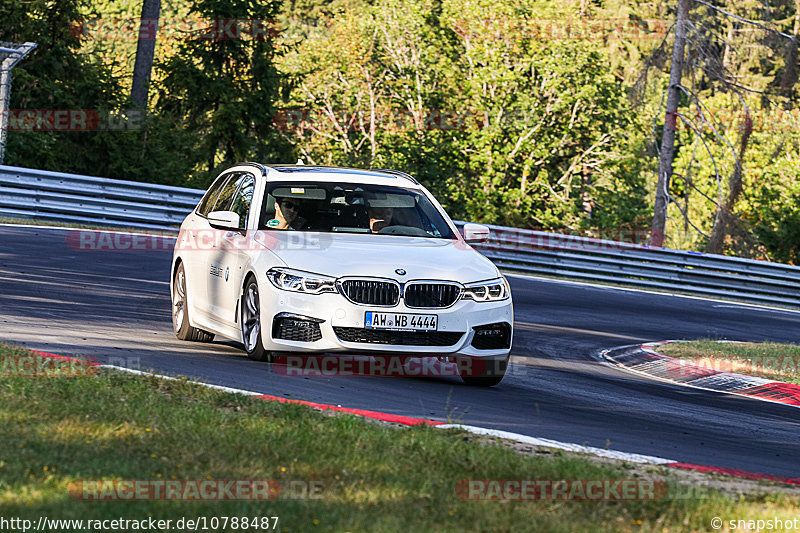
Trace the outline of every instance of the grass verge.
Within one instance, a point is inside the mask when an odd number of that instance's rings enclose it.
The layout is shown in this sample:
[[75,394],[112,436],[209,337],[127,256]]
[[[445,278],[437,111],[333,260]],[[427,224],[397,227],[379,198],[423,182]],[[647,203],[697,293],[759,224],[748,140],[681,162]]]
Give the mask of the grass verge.
[[718,370],[755,376],[800,385],[800,345],[765,342],[759,343],[722,342],[713,340],[700,340],[667,344],[657,347],[660,353],[673,357],[691,360],[699,365]]
[[[713,517],[748,519],[790,519],[800,514],[797,495],[774,491],[767,484],[761,494],[738,495],[712,490],[697,492],[679,484],[660,467],[635,467],[622,463],[597,462],[586,457],[549,451],[526,456],[498,444],[479,442],[464,432],[426,427],[400,428],[347,415],[331,416],[300,405],[275,403],[207,388],[186,380],[173,381],[106,370],[84,377],[7,376],[29,352],[0,344],[0,368],[6,369],[0,380],[0,507],[3,517],[78,519],[154,518],[159,519],[277,516],[280,531],[707,531]],[[273,501],[84,501],[70,496],[68,484],[80,480],[278,479],[285,486],[317,483],[325,487],[318,498],[303,498],[301,493]],[[630,479],[667,479],[668,498],[642,501],[536,501],[523,502],[469,501],[456,497],[455,485],[466,479],[605,480]],[[236,531],[232,526],[209,530]]]

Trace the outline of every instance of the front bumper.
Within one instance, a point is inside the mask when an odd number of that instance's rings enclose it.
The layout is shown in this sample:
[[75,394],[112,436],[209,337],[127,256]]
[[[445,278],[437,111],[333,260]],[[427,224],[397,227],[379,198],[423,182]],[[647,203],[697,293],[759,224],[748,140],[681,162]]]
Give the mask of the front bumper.
[[[263,279],[260,283],[261,307],[262,343],[268,351],[317,353],[340,352],[365,354],[402,354],[425,356],[465,356],[496,359],[506,357],[510,351],[513,319],[512,299],[495,302],[476,302],[469,300],[460,300],[450,307],[442,309],[407,308],[402,301],[392,308],[354,304],[340,294],[331,293],[312,295],[279,290]],[[363,327],[366,311],[418,314],[434,314],[438,316],[438,330],[430,334],[415,332],[388,332],[384,334]],[[476,332],[474,328],[492,324],[507,324],[508,347],[496,349],[479,349],[472,345],[487,346],[483,339],[475,340]]]

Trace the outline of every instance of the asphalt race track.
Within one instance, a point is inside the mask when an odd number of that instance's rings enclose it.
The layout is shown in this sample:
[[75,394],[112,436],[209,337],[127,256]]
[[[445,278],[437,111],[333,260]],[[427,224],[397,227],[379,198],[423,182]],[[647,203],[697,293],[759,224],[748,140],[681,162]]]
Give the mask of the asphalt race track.
[[0,226],[0,340],[63,355],[86,355],[98,361],[189,376],[208,382],[279,396],[411,416],[453,421],[551,439],[704,464],[800,478],[797,448],[800,437],[800,408],[677,386],[634,375],[596,361],[595,354],[600,349],[643,341],[704,337],[800,342],[800,313],[730,303],[511,276],[516,318],[513,355],[516,359],[503,383],[491,389],[470,388],[456,379],[345,377],[289,377],[275,373],[270,365],[249,361],[234,343],[195,344],[178,341],[172,331],[168,282],[171,251],[82,251],[68,245],[67,230]]

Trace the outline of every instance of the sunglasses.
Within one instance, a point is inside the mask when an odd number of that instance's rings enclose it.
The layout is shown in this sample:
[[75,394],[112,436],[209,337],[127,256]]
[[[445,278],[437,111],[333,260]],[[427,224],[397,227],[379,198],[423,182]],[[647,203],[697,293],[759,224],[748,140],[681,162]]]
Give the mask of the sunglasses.
[[289,201],[282,201],[278,202],[281,207],[282,208],[289,208],[294,210],[298,210],[299,208],[299,204]]

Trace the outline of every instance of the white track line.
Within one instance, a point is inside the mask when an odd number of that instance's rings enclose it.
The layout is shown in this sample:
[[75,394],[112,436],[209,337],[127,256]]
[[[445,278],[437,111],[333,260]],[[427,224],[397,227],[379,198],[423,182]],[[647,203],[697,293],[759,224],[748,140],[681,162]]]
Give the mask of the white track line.
[[[188,383],[226,392],[250,396],[262,396],[264,393],[257,392],[211,384],[193,380],[187,380]],[[182,379],[176,377],[144,371],[126,368],[114,365],[108,365],[102,364],[97,366],[101,368],[108,368],[139,375],[144,375],[172,381],[181,381]]]
[[[751,479],[768,479],[774,481],[787,482],[796,484],[795,480],[779,479],[763,474],[753,473],[749,476],[743,475],[741,471],[730,471],[724,468],[708,467],[701,465],[684,464],[676,460],[633,453],[623,452],[564,442],[473,426],[457,424],[440,424],[432,426],[443,429],[457,429],[480,435],[489,436],[511,440],[530,445],[558,449],[578,453],[589,454],[633,463],[662,465],[667,466],[679,465],[681,468],[698,469],[702,471],[717,471],[724,474]],[[262,397],[267,395],[263,393],[210,384],[194,380],[187,380],[188,383],[236,394]],[[94,364],[95,367],[108,368],[138,375],[144,375],[174,381],[179,381],[186,379],[160,374],[111,365]],[[329,408],[335,407],[329,404],[317,404]],[[362,413],[358,415],[367,418],[373,418],[366,414]],[[56,356],[72,359],[78,358],[66,356]],[[262,398],[266,401],[275,401],[270,398]],[[38,352],[47,355],[57,355],[44,352]]]
[[611,450],[535,437],[509,432],[459,424],[445,424],[434,427],[442,429],[456,428],[476,434],[489,436],[512,440],[531,445],[565,450],[572,452],[589,454],[636,463],[657,464],[667,464],[679,462],[677,460]]
[[[515,441],[526,444],[588,454],[635,463],[658,464],[666,464],[678,462],[676,460],[604,449],[519,434],[467,425],[455,424],[441,424],[432,427],[443,429],[457,428],[471,433],[501,438]],[[251,391],[211,384],[193,380],[187,381],[192,384],[236,394],[251,396],[263,396],[265,393]],[[173,381],[180,381],[180,378],[112,365],[96,365],[102,368],[107,368],[139,375],[145,375]]]

